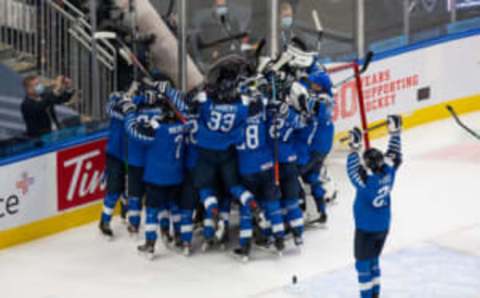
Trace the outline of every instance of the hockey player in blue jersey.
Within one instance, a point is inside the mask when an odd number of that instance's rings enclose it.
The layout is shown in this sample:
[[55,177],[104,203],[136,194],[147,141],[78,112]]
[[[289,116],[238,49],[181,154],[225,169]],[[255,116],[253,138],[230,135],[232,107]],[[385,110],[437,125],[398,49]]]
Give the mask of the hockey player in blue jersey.
[[[275,185],[274,172],[274,162],[273,149],[269,140],[266,107],[263,96],[259,94],[252,106],[252,112],[247,120],[247,124],[245,128],[244,139],[241,145],[237,146],[239,169],[243,185],[252,192],[262,207],[271,230],[273,234],[275,247],[280,254],[284,248],[284,226],[277,186]],[[248,261],[251,246],[252,228],[252,220],[250,210],[247,206],[240,206],[240,247],[234,250],[234,254]],[[268,239],[270,235],[265,235]]]
[[390,137],[388,148],[385,154],[376,148],[367,149],[363,154],[363,166],[361,165],[359,152],[362,140],[362,132],[356,127],[350,133],[350,147],[352,152],[348,155],[347,166],[348,175],[356,190],[356,194],[353,209],[356,229],[354,242],[356,265],[360,287],[361,298],[378,298],[380,294],[380,267],[379,258],[389,231],[391,219],[391,198],[390,194],[393,188],[396,174],[402,160],[400,135],[401,129],[401,118],[397,116],[389,116],[387,120]]
[[[128,168],[128,228],[129,233],[134,234],[138,233],[141,220],[142,201],[145,194],[145,184],[143,180],[145,161],[147,146],[142,142],[131,136],[127,136],[128,140],[128,154],[127,158]],[[162,112],[160,106],[156,104],[157,98],[156,100],[157,94],[152,90],[144,90],[141,95],[134,97],[132,102],[137,103],[136,121],[146,126],[152,119],[158,118]]]
[[197,163],[196,138],[196,134],[198,130],[197,114],[191,111],[188,117],[188,122],[190,127],[190,131],[185,137],[185,167],[184,180],[181,189],[179,206],[181,217],[181,229],[180,233],[181,245],[184,255],[189,256],[192,251],[192,243],[194,227],[193,220],[194,211],[196,208],[198,201],[198,192],[194,185],[194,178],[193,171]]
[[[106,165],[107,193],[104,202],[103,210],[101,216],[99,227],[102,234],[108,237],[113,237],[113,232],[111,228],[110,223],[116,203],[125,190],[125,167],[124,162],[126,155],[126,151],[127,141],[124,128],[124,115],[121,110],[119,104],[125,97],[125,93],[113,93],[110,97],[107,104],[106,112],[110,119],[109,135],[107,143],[106,154]],[[132,95],[139,86],[134,82],[129,91]]]
[[153,256],[159,223],[159,211],[166,206],[170,206],[178,194],[180,186],[183,180],[184,166],[184,135],[188,130],[188,126],[184,125],[177,120],[174,113],[166,107],[163,112],[159,115],[159,119],[153,119],[146,123],[136,121],[135,109],[135,105],[128,102],[121,107],[126,115],[125,127],[128,135],[147,145],[146,154],[146,160],[143,179],[147,185],[146,190],[146,220],[145,229],[146,243],[138,247],[139,251]]
[[271,120],[269,131],[270,136],[274,143],[273,147],[278,146],[278,157],[280,177],[280,186],[282,202],[282,206],[285,210],[285,220],[292,232],[295,245],[299,246],[303,245],[304,220],[302,211],[300,207],[300,188],[298,180],[297,154],[295,148],[295,143],[293,137],[294,132],[304,127],[306,123],[301,115],[307,113],[311,108],[311,102],[308,101],[308,93],[304,87],[300,86],[298,82],[294,82],[291,87],[287,100],[287,104],[282,102],[278,103],[272,102],[275,108],[270,116]]
[[[179,110],[187,110],[189,106],[198,106],[198,131],[196,135],[198,159],[194,171],[195,185],[199,191],[200,200],[205,209],[205,218],[214,223],[218,222],[219,212],[219,202],[215,191],[218,177],[221,176],[223,184],[234,198],[238,200],[242,206],[249,206],[256,218],[262,218],[262,214],[252,194],[239,182],[237,160],[235,145],[242,143],[244,130],[249,113],[249,103],[247,99],[241,99],[237,89],[240,78],[244,75],[249,76],[248,64],[243,58],[234,56],[221,61],[215,68],[218,72],[208,85],[205,92],[201,92],[189,98],[172,88],[164,85],[159,87],[159,91],[167,95]],[[206,240],[203,246],[204,251],[214,244],[214,230],[210,227],[206,227],[208,233],[204,233]]]
[[333,108],[334,104],[332,88],[332,83],[327,73],[322,70],[316,69],[301,81],[307,89],[311,98],[314,102],[314,106],[307,126],[300,132],[297,144],[299,159],[300,174],[303,181],[309,185],[320,217],[315,221],[321,224],[325,224],[327,220],[327,214],[325,200],[325,196],[326,192],[323,186],[321,171],[324,165],[324,161],[333,146],[334,132],[334,126],[332,118]]

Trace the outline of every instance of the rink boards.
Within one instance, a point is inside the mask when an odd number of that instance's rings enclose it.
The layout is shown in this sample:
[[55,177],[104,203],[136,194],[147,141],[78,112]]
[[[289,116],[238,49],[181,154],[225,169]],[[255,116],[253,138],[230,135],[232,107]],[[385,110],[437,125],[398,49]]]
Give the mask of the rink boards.
[[[0,182],[0,248],[6,247],[28,241],[97,220],[101,211],[101,203],[105,190],[103,179],[105,163],[104,153],[106,139],[105,133],[97,136],[81,139],[61,147],[15,159],[15,161],[1,161]],[[480,110],[480,98],[478,80],[480,74],[480,31],[470,31],[415,45],[378,55],[363,78],[365,101],[368,111],[367,116],[369,123],[374,123],[393,113],[401,113],[404,117],[405,127],[409,128],[450,116],[444,106],[451,103],[459,114]],[[353,83],[348,83],[337,90],[335,114],[334,113],[338,138],[354,125],[359,125],[357,100]],[[348,73],[335,74],[334,81],[344,78]],[[381,136],[386,131],[376,131],[370,136],[374,138]]]

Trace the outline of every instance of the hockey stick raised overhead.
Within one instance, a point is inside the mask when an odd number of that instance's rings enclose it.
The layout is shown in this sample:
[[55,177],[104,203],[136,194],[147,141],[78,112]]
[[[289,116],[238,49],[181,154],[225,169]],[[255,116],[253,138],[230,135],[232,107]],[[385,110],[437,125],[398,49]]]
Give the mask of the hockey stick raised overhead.
[[[369,51],[365,57],[364,62],[360,70],[360,74],[363,74],[368,68],[373,58],[375,52]],[[331,73],[351,68],[354,62],[353,63],[339,66],[340,67],[336,67],[329,69],[327,69],[327,72]],[[355,74],[352,75],[338,82],[334,85],[335,88],[340,86],[351,80],[355,78]]]
[[478,139],[480,139],[480,134],[479,134],[469,127],[463,123],[456,112],[452,106],[448,105],[447,104],[446,108],[452,116],[457,124],[466,131],[473,136]]
[[[367,128],[366,132],[371,132],[387,126],[388,124],[388,122],[387,121],[383,121],[379,123],[374,125]],[[350,135],[343,137],[339,140],[342,143],[344,143],[350,140]]]

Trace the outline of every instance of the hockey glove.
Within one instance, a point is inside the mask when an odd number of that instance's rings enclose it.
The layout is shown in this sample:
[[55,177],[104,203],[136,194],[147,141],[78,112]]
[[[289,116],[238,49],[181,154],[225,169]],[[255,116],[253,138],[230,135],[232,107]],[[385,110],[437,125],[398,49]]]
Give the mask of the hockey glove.
[[396,134],[400,133],[402,125],[402,120],[401,116],[397,115],[389,115],[387,118],[387,122],[388,130],[390,134]]
[[118,106],[124,115],[125,115],[136,110],[136,105],[132,102],[132,98],[128,96],[124,96],[118,103]]
[[157,95],[155,91],[153,90],[147,90],[144,92],[145,100],[145,104],[152,105],[156,103],[157,101]]
[[206,92],[205,92],[201,91],[203,92],[198,92],[194,97],[193,95],[192,102],[201,103],[205,103],[207,100],[207,96]]
[[167,89],[170,88],[170,83],[167,81],[158,81],[160,82],[155,82],[155,86],[159,93],[160,92],[161,94],[165,94]]
[[350,142],[348,144],[351,150],[354,151],[359,151],[361,147],[362,139],[362,132],[358,127],[354,127],[349,133],[350,138]]
[[160,126],[159,122],[157,120],[153,119],[152,118],[149,122],[149,126],[153,128],[155,130]]

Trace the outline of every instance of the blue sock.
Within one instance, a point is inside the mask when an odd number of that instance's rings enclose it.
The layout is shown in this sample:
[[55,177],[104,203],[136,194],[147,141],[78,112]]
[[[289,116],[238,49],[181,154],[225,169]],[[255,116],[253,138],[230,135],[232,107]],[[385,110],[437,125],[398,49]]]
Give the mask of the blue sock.
[[169,231],[170,227],[170,214],[169,210],[167,206],[162,204],[160,208],[158,210],[158,220],[160,227],[162,231]]
[[325,196],[326,192],[321,182],[319,174],[315,173],[308,176],[307,181],[308,179],[308,184],[310,185],[313,197],[314,197],[318,212],[323,213],[325,214],[326,212],[324,196]]
[[180,234],[181,218],[181,214],[180,210],[176,204],[172,203],[170,206],[171,221],[172,221],[175,233],[176,234]]
[[207,189],[203,189],[199,191],[200,200],[203,205],[205,210],[204,219],[203,225],[204,225],[203,231],[204,237],[207,241],[213,238],[215,233],[215,226],[213,216],[213,210],[218,210],[218,201],[214,194],[213,190]]
[[133,226],[138,228],[140,226],[141,218],[141,203],[140,198],[136,197],[129,197],[128,202],[128,217],[129,223]]
[[242,206],[250,206],[250,202],[255,199],[254,198],[253,194],[246,189],[245,187],[239,185],[231,188],[230,187],[230,192],[234,198],[238,199]]
[[285,200],[285,207],[287,211],[286,218],[290,226],[293,230],[295,234],[300,236],[303,234],[304,230],[304,224],[303,215],[302,211],[299,206],[299,200],[300,199],[297,198],[293,199],[289,199]]
[[253,233],[252,226],[252,216],[250,208],[247,206],[240,206],[240,234],[239,238],[240,246],[244,246],[250,243],[251,238]]
[[378,258],[371,260],[371,270],[373,289],[373,293],[379,294],[380,292],[381,275],[381,271],[380,267],[379,260]]
[[284,223],[282,214],[282,210],[280,204],[281,203],[277,200],[273,201],[270,201],[265,203],[265,207],[266,215],[267,218],[271,224],[271,228],[273,233],[276,238],[283,238],[284,236]]
[[356,262],[355,266],[357,271],[360,290],[361,298],[371,298],[373,293],[372,277],[371,272],[371,266],[370,261],[356,261]]
[[156,241],[157,237],[157,231],[159,223],[159,210],[160,209],[147,207],[146,210],[146,217],[145,232],[145,236],[146,240],[152,241]]
[[182,242],[191,244],[193,237],[193,210],[181,210],[181,225],[180,229],[181,237]]
[[120,194],[107,194],[105,198],[104,199],[104,204],[102,213],[101,218],[102,222],[107,223],[109,223],[113,214],[115,207],[116,204],[120,196]]

